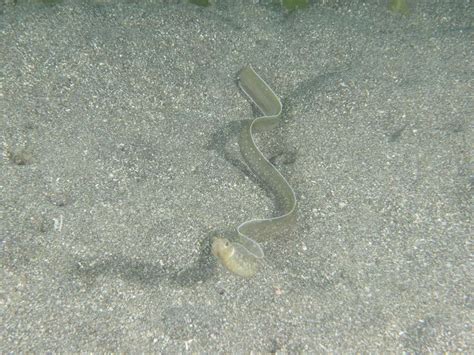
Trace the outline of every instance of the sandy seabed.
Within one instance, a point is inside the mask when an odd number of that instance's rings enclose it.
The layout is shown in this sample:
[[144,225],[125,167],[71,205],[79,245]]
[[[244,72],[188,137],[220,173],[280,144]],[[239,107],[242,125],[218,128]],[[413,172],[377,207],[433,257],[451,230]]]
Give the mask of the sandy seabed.
[[[322,1],[288,15],[278,6],[240,1],[222,1],[205,8],[183,2],[135,1],[64,1],[51,5],[7,1],[0,5],[0,169],[1,305],[0,350],[5,351],[113,351],[209,352],[442,351],[472,351],[472,280],[468,267],[473,176],[472,159],[473,7],[471,1],[415,1],[408,16],[390,12],[385,1]],[[251,64],[283,100],[285,122],[278,130],[260,135],[258,143],[292,185],[298,198],[297,228],[283,237],[263,243],[266,261],[255,277],[247,280],[228,273],[209,253],[210,238],[233,229],[248,218],[272,216],[274,201],[240,163],[235,137],[241,120],[256,114],[235,83],[237,73],[245,64]]]

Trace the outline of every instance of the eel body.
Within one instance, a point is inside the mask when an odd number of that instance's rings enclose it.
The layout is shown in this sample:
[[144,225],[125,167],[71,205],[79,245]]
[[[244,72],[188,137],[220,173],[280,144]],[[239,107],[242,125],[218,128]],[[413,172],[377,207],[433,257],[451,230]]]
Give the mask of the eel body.
[[250,220],[240,224],[237,228],[235,237],[230,240],[223,237],[215,238],[212,245],[212,252],[229,271],[244,277],[251,277],[257,272],[259,264],[263,261],[264,253],[259,242],[267,240],[273,236],[281,233],[289,223],[293,221],[296,209],[296,199],[294,191],[282,174],[278,171],[262,153],[255,143],[254,133],[260,130],[271,129],[279,124],[282,111],[281,101],[265,81],[248,65],[239,72],[238,83],[241,89],[255,105],[263,115],[256,118],[243,121],[239,137],[239,148],[245,162],[248,166],[274,196],[280,213],[275,217]]

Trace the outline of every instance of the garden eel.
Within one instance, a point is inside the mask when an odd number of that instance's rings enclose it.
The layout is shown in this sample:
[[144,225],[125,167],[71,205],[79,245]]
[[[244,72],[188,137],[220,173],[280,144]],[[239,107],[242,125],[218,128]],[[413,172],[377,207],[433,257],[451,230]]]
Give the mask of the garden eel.
[[229,271],[244,277],[251,277],[256,273],[259,265],[262,261],[264,254],[262,249],[258,242],[268,239],[274,235],[281,234],[294,218],[296,207],[296,200],[294,191],[282,174],[273,166],[256,145],[254,139],[254,132],[272,128],[279,124],[282,111],[282,105],[280,100],[264,80],[248,65],[241,70],[238,75],[238,84],[241,89],[256,106],[263,115],[254,119],[243,120],[239,138],[239,146],[242,157],[248,166],[274,196],[279,209],[279,214],[275,217],[263,219],[255,219],[244,222],[237,227],[236,234],[232,240],[219,236],[213,239],[212,252]]

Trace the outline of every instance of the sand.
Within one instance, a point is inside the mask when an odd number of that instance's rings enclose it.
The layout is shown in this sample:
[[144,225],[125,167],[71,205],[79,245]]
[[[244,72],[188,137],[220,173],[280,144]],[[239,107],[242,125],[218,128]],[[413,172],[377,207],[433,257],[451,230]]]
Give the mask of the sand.
[[[114,351],[181,352],[472,351],[472,281],[468,250],[472,223],[473,7],[471,1],[413,1],[409,16],[389,12],[386,1],[317,1],[309,7],[286,15],[279,6],[257,1],[221,1],[204,8],[181,1],[65,1],[50,5],[29,1],[5,1],[0,7],[0,168],[1,304],[0,351]],[[285,122],[277,130],[259,136],[258,144],[291,183],[298,198],[297,229],[263,243],[265,262],[256,276],[248,280],[228,273],[209,252],[211,237],[231,232],[245,220],[273,215],[274,200],[240,162],[236,140],[240,120],[254,117],[255,112],[236,84],[236,73],[250,63],[283,100]]]

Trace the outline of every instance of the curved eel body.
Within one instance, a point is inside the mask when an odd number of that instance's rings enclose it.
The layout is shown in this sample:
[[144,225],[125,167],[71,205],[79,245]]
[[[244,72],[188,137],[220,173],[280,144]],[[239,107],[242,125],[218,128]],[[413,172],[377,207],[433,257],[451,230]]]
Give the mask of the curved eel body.
[[270,218],[248,220],[237,227],[237,235],[231,240],[221,237],[215,238],[212,245],[212,252],[229,271],[244,277],[251,277],[256,273],[264,255],[262,248],[258,242],[268,239],[273,235],[279,234],[294,218],[296,207],[296,199],[294,191],[282,174],[278,171],[262,153],[255,143],[254,136],[255,131],[273,128],[279,124],[282,110],[282,105],[280,100],[264,80],[255,72],[251,66],[246,66],[238,73],[238,84],[241,89],[257,107],[263,115],[254,119],[243,121],[239,139],[239,148],[245,162],[248,166],[263,183],[274,196],[280,211],[280,215]]

